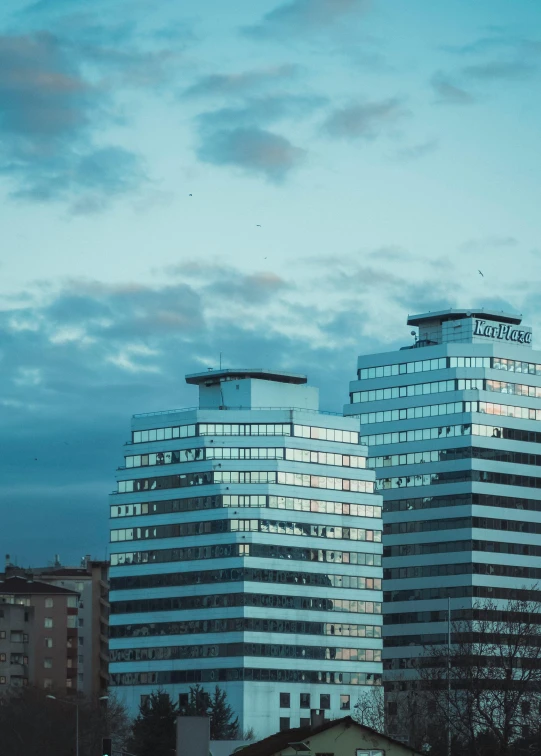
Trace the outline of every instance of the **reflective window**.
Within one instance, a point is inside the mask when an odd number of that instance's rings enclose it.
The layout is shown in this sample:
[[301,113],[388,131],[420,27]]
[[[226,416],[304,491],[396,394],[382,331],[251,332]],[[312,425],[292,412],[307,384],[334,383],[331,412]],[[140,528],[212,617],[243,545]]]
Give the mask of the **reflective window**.
[[365,368],[358,369],[358,378],[361,380],[378,378],[436,370],[448,368],[448,358],[444,357],[434,359],[413,361],[411,362]]
[[370,566],[381,566],[381,555],[373,553],[341,551],[336,549],[318,549],[268,544],[243,544],[235,543],[145,551],[134,551],[111,554],[111,566],[153,563],[174,562],[208,559],[238,557],[246,557],[295,560]]
[[541,386],[535,386],[523,384],[491,380],[486,380],[486,390],[494,392],[524,396],[528,397],[541,398]]
[[126,590],[199,585],[229,582],[255,582],[304,586],[318,586],[344,589],[365,590],[381,590],[381,582],[380,578],[317,572],[311,573],[288,570],[272,570],[260,568],[237,567],[214,570],[207,570],[187,571],[146,575],[130,575],[122,577],[113,577],[110,581],[111,590]]
[[231,436],[291,436],[291,424],[245,424],[201,423],[199,426],[199,436],[218,436],[222,435]]
[[493,483],[503,485],[520,486],[534,488],[541,488],[541,477],[537,477],[495,472],[474,470],[463,470],[459,471],[427,473],[405,476],[383,478],[376,481],[376,490],[381,490],[442,484],[465,481],[474,481],[484,483]]
[[293,428],[295,436],[299,437],[346,443],[358,444],[359,440],[359,432],[336,429],[325,428],[301,425],[294,425]]
[[168,440],[176,438],[184,438],[196,436],[196,425],[185,425],[170,427],[152,429],[132,432],[132,443],[138,443],[152,442],[159,440]]
[[285,459],[298,462],[317,464],[322,464],[334,466],[344,466],[358,468],[362,468],[366,467],[366,458],[362,456],[347,455],[298,449],[293,449],[287,448]]
[[505,463],[526,465],[541,466],[541,455],[530,454],[519,452],[514,452],[503,449],[497,449],[477,447],[460,447],[436,450],[412,452],[411,453],[380,456],[376,456],[369,459],[370,467],[378,468],[405,465],[422,464],[451,461],[459,459],[469,459],[473,458]]
[[262,519],[229,519],[225,520],[210,520],[198,522],[181,523],[143,527],[116,529],[110,531],[111,542],[153,539],[187,537],[191,536],[230,532],[256,532],[346,540],[381,542],[381,530],[375,530],[362,528],[325,525],[320,525],[312,523],[301,523]]
[[541,364],[532,363],[502,358],[494,357],[493,360],[493,368],[510,372],[541,376]]
[[233,618],[227,618],[132,624],[116,624],[109,627],[111,638],[129,638],[171,635],[186,635],[212,633],[243,632],[280,633],[299,635],[313,635],[343,637],[370,638],[382,638],[382,629],[380,625],[289,620],[282,618],[249,618],[245,617]]
[[426,395],[457,390],[458,388],[465,389],[483,389],[483,379],[473,379],[461,380],[451,379],[449,380],[439,381],[427,383],[409,384],[401,386],[391,387],[351,393],[351,403],[379,401],[407,397]]
[[426,497],[391,500],[384,502],[384,511],[391,512],[459,506],[481,506],[507,508],[515,510],[541,511],[541,500],[515,497],[488,495],[475,493],[441,497],[431,496]]
[[381,685],[381,677],[380,673],[316,671],[300,669],[250,668],[242,667],[238,668],[187,670],[172,670],[156,672],[149,671],[145,672],[114,673],[110,675],[112,686],[119,686],[148,685],[159,686],[169,684],[224,682],[244,680],[258,682],[282,682],[307,684],[370,685]]
[[381,507],[375,505],[346,503],[278,496],[254,495],[219,495],[215,496],[197,497],[149,502],[143,502],[110,506],[110,518],[128,517],[222,508],[275,508],[279,509],[374,518],[381,518]]
[[460,401],[445,404],[427,405],[375,412],[360,414],[361,425],[410,419],[414,419],[460,413],[477,411],[478,402],[464,402]]
[[541,409],[535,409],[527,407],[515,406],[504,404],[498,404],[486,402],[478,402],[478,412],[483,413],[517,418],[522,419],[537,420],[541,420]]

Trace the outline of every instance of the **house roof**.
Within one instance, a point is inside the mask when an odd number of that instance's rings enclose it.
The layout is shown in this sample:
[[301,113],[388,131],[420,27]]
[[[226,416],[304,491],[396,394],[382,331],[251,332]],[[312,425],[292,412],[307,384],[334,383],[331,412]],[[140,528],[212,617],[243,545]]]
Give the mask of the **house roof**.
[[[0,594],[34,595],[39,594],[73,594],[78,595],[78,592],[71,590],[45,582],[36,580],[31,580],[17,576],[12,576],[0,581]],[[6,577],[1,575],[0,577]]]
[[[368,733],[379,737],[404,748],[409,748],[405,744],[358,723],[350,715],[342,718],[331,720],[326,720],[320,725],[313,727],[309,725],[284,731],[277,733],[237,751],[235,756],[272,756],[294,742],[303,741],[317,734],[333,728],[341,724],[347,724],[352,725]],[[411,756],[421,756],[421,754],[410,748]]]

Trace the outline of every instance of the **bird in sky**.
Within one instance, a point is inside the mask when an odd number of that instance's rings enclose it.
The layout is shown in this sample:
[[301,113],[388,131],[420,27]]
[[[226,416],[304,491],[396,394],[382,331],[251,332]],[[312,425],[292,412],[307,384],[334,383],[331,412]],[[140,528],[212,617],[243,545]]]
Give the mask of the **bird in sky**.
[[483,277],[484,277],[484,275],[481,270],[478,270],[479,274]]
[[261,227],[261,224],[256,224],[257,227]]
[[194,196],[190,193],[189,196],[190,197]]

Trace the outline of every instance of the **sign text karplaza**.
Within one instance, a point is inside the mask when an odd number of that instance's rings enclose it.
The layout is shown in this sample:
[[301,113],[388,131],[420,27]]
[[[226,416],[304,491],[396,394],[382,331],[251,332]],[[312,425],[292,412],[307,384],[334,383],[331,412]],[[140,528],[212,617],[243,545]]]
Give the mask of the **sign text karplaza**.
[[524,344],[530,344],[532,341],[532,332],[514,327],[507,323],[500,323],[488,322],[485,320],[475,319],[475,323],[473,336],[483,336],[489,338],[493,338],[504,341],[509,341]]

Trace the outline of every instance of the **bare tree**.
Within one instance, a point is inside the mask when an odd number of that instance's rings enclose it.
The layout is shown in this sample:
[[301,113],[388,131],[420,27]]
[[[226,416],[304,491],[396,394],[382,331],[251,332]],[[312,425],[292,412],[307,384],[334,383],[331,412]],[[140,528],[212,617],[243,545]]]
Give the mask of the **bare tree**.
[[[452,733],[462,751],[477,756],[510,756],[513,742],[532,731],[538,731],[541,708],[541,602],[528,597],[535,595],[532,591],[520,590],[517,594],[527,597],[501,602],[490,600],[477,602],[467,617],[453,623],[450,654],[446,646],[428,646],[418,664],[423,691],[428,695],[440,717],[445,719],[449,711]],[[448,674],[450,679],[450,689],[448,692]]]
[[381,733],[386,733],[384,691],[382,686],[367,686],[361,690],[357,703],[354,706],[353,718],[360,724],[371,728]]

